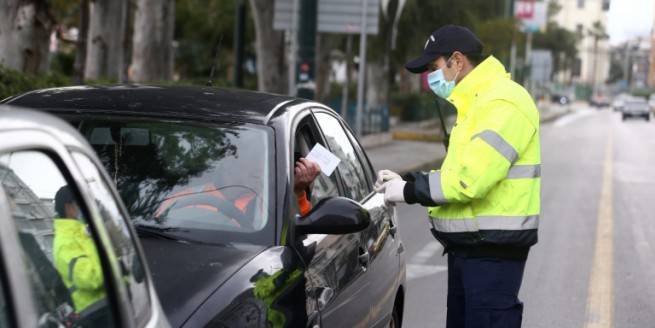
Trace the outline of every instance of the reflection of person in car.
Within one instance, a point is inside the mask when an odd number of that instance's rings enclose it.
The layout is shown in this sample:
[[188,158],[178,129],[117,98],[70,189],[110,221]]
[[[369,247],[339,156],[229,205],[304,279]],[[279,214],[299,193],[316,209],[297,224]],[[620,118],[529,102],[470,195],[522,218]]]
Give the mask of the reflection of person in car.
[[300,214],[304,216],[311,210],[311,203],[309,202],[308,191],[311,184],[321,171],[320,167],[317,162],[310,161],[304,158],[299,158],[296,162],[294,170],[294,191],[300,210]]
[[54,229],[53,254],[56,267],[71,295],[76,313],[80,315],[81,320],[95,318],[108,310],[96,311],[107,306],[102,270],[97,249],[87,230],[84,217],[77,204],[71,189],[68,185],[58,190],[55,196],[55,209],[59,218],[54,220]]

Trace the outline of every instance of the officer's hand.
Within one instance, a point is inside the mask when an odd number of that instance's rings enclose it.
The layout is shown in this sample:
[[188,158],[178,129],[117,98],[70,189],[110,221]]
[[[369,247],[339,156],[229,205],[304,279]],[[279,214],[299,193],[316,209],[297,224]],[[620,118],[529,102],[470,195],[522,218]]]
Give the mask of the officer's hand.
[[379,189],[375,189],[379,193],[384,193],[384,200],[386,204],[394,206],[396,202],[406,202],[404,198],[404,188],[407,182],[400,179],[393,179],[381,185]]
[[374,186],[375,191],[379,193],[381,193],[384,191],[380,190],[379,190],[383,184],[394,179],[397,179],[402,180],[401,176],[394,172],[389,170],[379,170],[377,176],[377,180]]

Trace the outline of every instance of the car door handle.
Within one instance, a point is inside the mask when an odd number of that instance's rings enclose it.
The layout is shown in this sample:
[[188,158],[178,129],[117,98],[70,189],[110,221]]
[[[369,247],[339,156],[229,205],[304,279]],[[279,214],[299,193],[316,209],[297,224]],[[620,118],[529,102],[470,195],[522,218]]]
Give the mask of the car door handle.
[[384,226],[381,233],[380,234],[376,240],[374,244],[373,251],[376,255],[384,246],[384,244],[390,232],[390,225],[387,221]]
[[394,224],[392,220],[390,224],[389,232],[391,235],[394,239],[397,232],[397,225]]
[[360,255],[358,256],[358,260],[361,265],[363,266],[364,270],[366,270],[369,264],[370,260],[370,256],[368,252],[364,248],[360,247],[359,250]]

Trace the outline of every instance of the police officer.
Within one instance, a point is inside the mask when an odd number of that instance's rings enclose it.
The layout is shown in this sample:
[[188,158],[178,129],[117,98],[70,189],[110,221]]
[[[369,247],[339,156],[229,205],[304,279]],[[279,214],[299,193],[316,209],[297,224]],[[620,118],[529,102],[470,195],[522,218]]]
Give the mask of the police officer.
[[79,208],[70,187],[66,185],[60,188],[55,195],[55,210],[60,218],[54,219],[54,228],[53,255],[56,267],[71,295],[76,313],[80,319],[79,323],[84,326],[86,324],[97,327],[105,326],[111,324],[104,285],[104,280],[98,252],[94,242],[87,230],[86,223],[82,213]]
[[536,243],[540,209],[540,155],[538,111],[531,97],[525,89],[511,80],[504,67],[495,57],[482,57],[483,45],[468,28],[448,24],[432,33],[425,43],[423,55],[405,64],[406,69],[413,73],[429,72],[427,78],[429,86],[436,95],[447,100],[457,108],[457,119],[452,131],[449,150],[440,170],[428,172],[412,172],[402,177],[388,170],[379,171],[375,189],[383,194],[387,203],[403,202],[427,206],[433,233],[448,255],[447,327],[498,327],[509,328],[521,326],[523,303],[519,300],[518,295],[529,250]]

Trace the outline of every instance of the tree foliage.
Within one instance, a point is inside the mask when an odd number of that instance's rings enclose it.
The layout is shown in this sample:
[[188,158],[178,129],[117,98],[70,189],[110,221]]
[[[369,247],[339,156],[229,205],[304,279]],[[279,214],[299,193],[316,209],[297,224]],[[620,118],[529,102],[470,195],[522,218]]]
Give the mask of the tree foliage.
[[[175,62],[176,70],[181,79],[194,79],[198,78],[206,80],[209,75],[217,48],[220,39],[220,48],[218,53],[216,77],[226,79],[230,72],[231,64],[229,60],[233,51],[235,18],[235,13],[237,1],[213,0],[177,0],[176,5],[175,39],[177,44]],[[247,19],[246,40],[254,40],[254,33],[252,27],[251,19]]]
[[553,67],[552,76],[559,72],[571,69],[578,54],[577,44],[582,36],[574,32],[561,27],[554,21],[554,16],[563,8],[555,1],[549,1],[548,6],[548,20],[546,30],[542,32],[535,33],[533,40],[533,48],[551,50],[553,57]]

